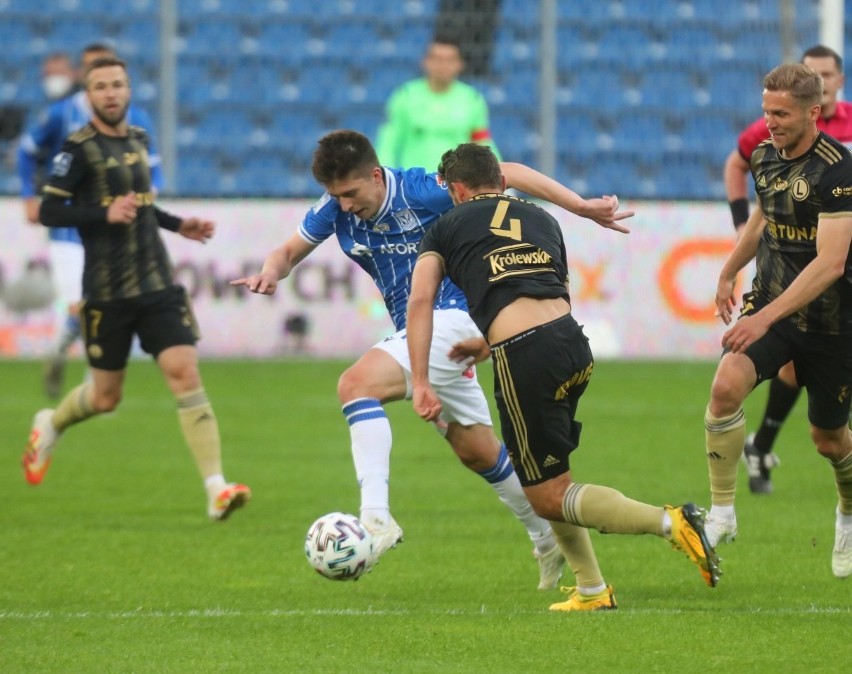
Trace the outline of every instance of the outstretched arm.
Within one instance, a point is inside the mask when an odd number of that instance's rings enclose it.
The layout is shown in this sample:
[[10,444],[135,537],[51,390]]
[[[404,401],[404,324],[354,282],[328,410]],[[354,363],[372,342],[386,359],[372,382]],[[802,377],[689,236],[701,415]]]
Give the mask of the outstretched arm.
[[500,167],[509,187],[520,190],[532,196],[549,202],[582,217],[592,220],[602,227],[624,233],[629,233],[629,228],[619,222],[633,216],[633,211],[618,211],[619,204],[617,196],[613,195],[590,199],[584,199],[575,192],[557,181],[523,164],[511,162],[501,162]]
[[287,277],[295,266],[311,253],[316,247],[303,239],[298,233],[294,233],[285,243],[271,252],[267,257],[260,272],[254,275],[232,280],[230,284],[236,286],[246,286],[251,292],[270,295],[275,292],[279,280]]

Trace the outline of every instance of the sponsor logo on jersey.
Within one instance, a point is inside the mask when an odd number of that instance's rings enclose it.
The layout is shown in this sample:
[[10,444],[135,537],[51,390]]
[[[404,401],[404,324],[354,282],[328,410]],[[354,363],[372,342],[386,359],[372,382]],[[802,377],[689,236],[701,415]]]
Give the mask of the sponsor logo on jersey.
[[362,244],[356,243],[349,251],[351,255],[359,257],[372,257],[372,250],[368,247]]

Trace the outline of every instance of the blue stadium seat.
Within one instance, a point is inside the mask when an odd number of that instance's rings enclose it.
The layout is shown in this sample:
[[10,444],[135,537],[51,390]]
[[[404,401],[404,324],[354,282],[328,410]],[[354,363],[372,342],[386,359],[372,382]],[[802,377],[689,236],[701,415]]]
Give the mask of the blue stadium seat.
[[765,73],[757,70],[738,68],[711,71],[707,76],[707,91],[712,105],[726,107],[733,104],[750,109],[758,110],[761,103],[762,80]]
[[247,110],[211,107],[199,120],[196,126],[196,135],[195,146],[217,149],[228,148],[242,148],[248,145],[255,126],[251,114]]
[[736,145],[737,139],[745,125],[741,123],[739,118],[729,113],[714,110],[698,115],[689,115],[685,118],[680,132],[684,142],[684,147],[703,154],[718,161],[720,166],[720,171],[726,157]]
[[539,149],[540,141],[536,128],[536,121],[533,112],[507,106],[498,112],[494,112],[490,118],[490,125],[492,137],[505,161],[515,161],[528,164],[536,162],[536,157]]
[[634,195],[638,198],[655,198],[657,188],[657,180],[654,171],[644,171],[636,165],[635,157],[628,153],[614,152],[596,155],[585,164],[585,188],[584,196],[599,196],[605,194],[614,194],[622,195],[629,193]]
[[569,72],[563,71],[563,75],[567,75],[567,79],[560,83],[557,93],[557,98],[560,105],[572,106],[589,109],[596,109],[607,112],[623,109],[627,105],[626,92],[625,69],[603,64],[597,67],[581,67]]
[[501,0],[501,25],[512,24],[522,26],[529,28],[534,27],[538,27],[540,23],[540,3],[532,2],[528,0]]
[[[264,56],[272,56],[280,60],[281,64],[299,66],[308,54],[310,40],[318,40],[308,23],[296,21],[289,19],[276,19],[263,22],[258,33],[258,54]],[[316,45],[312,50],[316,51],[320,49]]]
[[292,106],[276,112],[272,117],[266,129],[269,135],[269,142],[270,146],[282,151],[308,160],[313,151],[320,136],[336,127],[334,123],[326,117],[322,108],[312,108],[308,107],[296,108]]
[[643,25],[626,22],[609,22],[595,33],[598,50],[596,61],[603,63],[625,65],[629,64],[634,68],[641,67],[645,64],[660,60],[663,52],[656,47],[660,42],[658,35],[649,25]]
[[354,107],[340,111],[339,115],[333,117],[334,122],[333,126],[337,128],[346,128],[356,130],[362,133],[372,139],[375,139],[379,127],[383,122],[385,117],[383,109],[377,106],[363,109]]
[[618,152],[639,154],[649,157],[657,157],[662,155],[666,148],[667,139],[670,133],[665,117],[646,112],[640,112],[621,116],[616,116],[611,125],[609,132],[613,140],[613,149]]
[[160,29],[157,17],[153,16],[144,18],[138,17],[131,21],[113,23],[109,37],[114,40],[118,53],[134,65],[154,60],[159,61],[159,50]]
[[705,155],[697,153],[689,153],[681,151],[662,156],[661,164],[662,168],[657,180],[658,199],[687,199],[692,200],[725,199],[725,194],[722,177],[722,166],[714,161],[708,161]]
[[557,25],[556,38],[558,47],[556,57],[557,66],[561,69],[576,69],[578,65],[596,58],[600,50],[595,33],[589,31],[588,27],[579,24],[562,22]]
[[690,71],[673,64],[662,64],[657,66],[650,66],[644,70],[639,85],[641,106],[659,110],[693,110],[707,106],[710,102],[708,93],[702,85],[702,80],[696,71]]
[[76,54],[84,45],[95,42],[111,42],[111,24],[107,19],[91,17],[77,17],[71,20],[51,22],[49,31],[45,36],[49,43],[51,50],[60,49]]
[[602,0],[594,0],[590,2],[581,2],[571,1],[555,2],[558,20],[568,19],[591,25],[602,25],[611,19],[616,18],[613,13],[613,5],[620,4]]
[[595,111],[571,106],[558,108],[557,115],[556,144],[560,155],[564,154],[569,157],[584,156],[592,156],[600,150],[605,140],[602,129],[598,128],[597,121],[599,117]]
[[499,26],[495,39],[494,60],[495,67],[500,70],[505,69],[511,71],[518,67],[527,67],[533,64],[538,64],[539,54],[539,31],[537,27],[531,27],[513,23],[505,23]]
[[[178,19],[191,21],[200,16],[209,16],[235,18],[254,17],[264,18],[269,16],[270,12],[275,8],[276,3],[269,0],[241,0],[237,2],[226,0],[198,0],[193,2],[177,1]],[[102,2],[111,2],[111,0],[98,0]],[[150,2],[159,2],[159,0],[146,0]]]
[[660,34],[665,51],[665,60],[668,64],[687,69],[701,69],[711,67],[723,60],[720,50],[723,40],[719,33],[717,25],[709,21],[683,20],[671,21]]
[[[116,7],[114,0],[79,0],[77,7],[72,3],[53,3],[51,4],[67,5],[69,12],[76,16],[85,15],[108,17],[114,14]],[[159,0],[134,0],[122,3],[121,11],[124,16],[129,15],[135,19],[137,15],[155,15],[159,9]]]
[[239,50],[244,36],[243,29],[240,23],[230,20],[226,17],[205,16],[179,23],[179,29],[182,39],[182,53],[191,56],[214,56],[219,57]]
[[34,29],[31,21],[24,18],[12,17],[4,17],[0,22],[0,44],[2,44],[4,52],[11,54],[22,55],[31,53],[31,44],[36,38],[37,34]]
[[258,152],[244,155],[239,158],[239,167],[236,173],[236,181],[235,192],[242,196],[265,197],[274,196],[281,192],[282,178],[287,172],[287,166],[280,154],[273,152]]
[[216,154],[211,152],[192,148],[179,153],[177,166],[175,192],[179,196],[203,196],[210,193],[211,185],[211,178],[217,178],[221,170],[221,165]]

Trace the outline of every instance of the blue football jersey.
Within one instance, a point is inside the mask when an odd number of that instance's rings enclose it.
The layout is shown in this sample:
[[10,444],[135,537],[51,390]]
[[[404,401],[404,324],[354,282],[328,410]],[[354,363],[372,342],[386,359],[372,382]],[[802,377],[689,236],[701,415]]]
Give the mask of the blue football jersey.
[[[92,114],[85,92],[78,91],[50,104],[35,124],[22,135],[18,151],[18,171],[22,187],[22,198],[32,197],[37,194],[36,174],[39,167],[49,166],[53,158],[62,148],[67,137],[87,124]],[[163,187],[163,177],[160,158],[153,140],[151,120],[145,111],[130,105],[127,117],[129,124],[145,128],[148,133],[150,142],[149,155],[152,183],[159,191]],[[74,227],[66,228],[49,228],[50,239],[76,242],[80,242],[79,234]]]
[[[370,220],[362,220],[354,215],[341,210],[337,201],[327,193],[309,210],[300,226],[299,233],[309,243],[317,245],[335,234],[343,252],[372,277],[382,295],[396,329],[401,330],[405,327],[407,304],[410,293],[412,272],[418,256],[419,244],[427,229],[444,213],[452,208],[452,201],[446,188],[438,179],[436,173],[426,173],[423,168],[395,169],[383,167],[387,191],[385,200],[376,216]],[[467,301],[461,290],[445,277],[434,304],[436,309],[458,308],[467,312]]]

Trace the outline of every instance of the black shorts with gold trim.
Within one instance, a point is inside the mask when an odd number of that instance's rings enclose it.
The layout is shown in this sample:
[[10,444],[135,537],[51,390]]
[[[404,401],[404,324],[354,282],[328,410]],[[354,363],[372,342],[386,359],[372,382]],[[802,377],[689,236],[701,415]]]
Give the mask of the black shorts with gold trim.
[[492,346],[495,394],[503,438],[522,486],[531,486],[559,476],[569,470],[569,455],[578,446],[582,425],[575,417],[579,400],[586,388],[593,369],[594,361],[587,337],[571,315],[567,315]]
[[188,296],[182,286],[172,286],[165,289],[133,297],[107,301],[84,301],[81,310],[81,322],[88,363],[94,368],[113,371],[125,369],[131,351],[133,336],[138,335],[141,349],[155,358],[166,348],[179,345],[194,345],[200,337],[198,327]]

